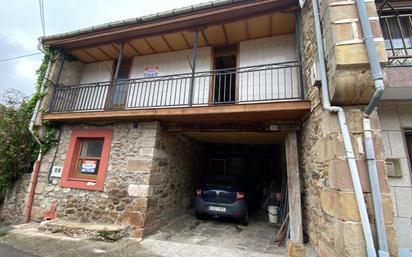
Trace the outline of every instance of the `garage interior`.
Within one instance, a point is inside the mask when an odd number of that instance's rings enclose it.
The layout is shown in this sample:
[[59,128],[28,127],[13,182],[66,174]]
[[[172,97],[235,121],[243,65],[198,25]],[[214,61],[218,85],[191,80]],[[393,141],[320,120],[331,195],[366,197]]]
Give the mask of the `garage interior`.
[[[194,158],[199,162],[196,166],[199,170],[191,173],[193,183],[190,187],[191,206],[187,210],[186,214],[175,219],[154,234],[150,236],[150,240],[164,240],[187,243],[215,246],[233,247],[238,249],[272,254],[274,253],[283,254],[289,232],[288,226],[287,173],[285,147],[285,133],[279,132],[274,133],[240,132],[182,132],[181,134],[199,146],[196,155],[200,158]],[[194,202],[196,195],[196,188],[208,178],[215,175],[236,176],[246,182],[247,193],[251,199],[248,203],[249,215],[249,226],[242,226],[237,219],[209,216],[199,220],[194,215]]]

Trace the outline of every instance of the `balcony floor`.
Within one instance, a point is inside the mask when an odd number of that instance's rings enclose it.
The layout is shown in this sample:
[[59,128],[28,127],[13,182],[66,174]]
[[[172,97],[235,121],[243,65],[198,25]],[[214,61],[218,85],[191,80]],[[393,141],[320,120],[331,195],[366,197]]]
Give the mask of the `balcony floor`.
[[91,121],[114,120],[159,120],[167,123],[182,124],[191,124],[195,123],[212,124],[227,123],[250,122],[262,122],[288,120],[289,121],[299,121],[310,109],[310,101],[281,101],[283,102],[236,104],[205,106],[182,107],[164,108],[128,109],[127,110],[111,111],[70,112],[54,113],[45,113],[42,118],[45,120],[66,121]]

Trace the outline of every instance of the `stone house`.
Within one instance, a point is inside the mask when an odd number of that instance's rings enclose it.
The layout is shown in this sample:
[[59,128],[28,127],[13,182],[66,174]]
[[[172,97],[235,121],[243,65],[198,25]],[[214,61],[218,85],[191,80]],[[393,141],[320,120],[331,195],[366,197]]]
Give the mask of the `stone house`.
[[[129,236],[141,238],[155,231],[172,219],[190,210],[196,186],[203,177],[220,172],[240,173],[255,182],[287,179],[290,240],[288,252],[290,256],[304,245],[313,247],[319,256],[376,256],[398,255],[399,249],[412,248],[412,186],[411,181],[412,135],[412,89],[410,69],[412,42],[411,4],[404,1],[307,1],[275,0],[238,1],[222,0],[47,37],[41,39],[42,45],[63,50],[64,54],[50,65],[48,76],[50,83],[35,115],[35,125],[41,134],[43,120],[59,123],[58,144],[43,156],[31,178],[37,185],[13,194],[3,206],[3,218],[23,220],[14,213],[24,211],[15,205],[17,198],[26,197],[26,215],[37,222],[55,204],[58,219],[84,223],[121,224],[129,226]],[[382,96],[376,94],[375,86],[383,81],[385,88]],[[253,152],[264,153],[263,157],[253,156]]]

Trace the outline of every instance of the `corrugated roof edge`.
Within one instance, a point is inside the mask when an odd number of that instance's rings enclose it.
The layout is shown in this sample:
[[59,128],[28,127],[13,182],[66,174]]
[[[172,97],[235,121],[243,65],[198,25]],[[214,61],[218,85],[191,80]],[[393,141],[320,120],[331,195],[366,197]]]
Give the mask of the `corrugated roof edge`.
[[128,25],[151,21],[158,19],[164,18],[171,17],[192,12],[205,10],[226,5],[229,5],[234,3],[250,1],[251,0],[217,0],[184,7],[175,9],[168,11],[143,16],[119,21],[111,22],[72,31],[43,37],[39,37],[39,41],[42,42],[49,40],[58,39],[73,36],[79,35],[84,33],[95,32],[110,28],[114,28],[123,26]]

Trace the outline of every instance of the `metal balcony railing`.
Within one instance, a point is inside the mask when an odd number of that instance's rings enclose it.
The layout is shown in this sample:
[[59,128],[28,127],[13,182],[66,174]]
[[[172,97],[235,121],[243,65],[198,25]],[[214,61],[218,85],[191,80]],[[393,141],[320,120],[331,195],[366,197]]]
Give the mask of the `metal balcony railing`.
[[390,8],[385,11],[381,11],[380,16],[380,23],[385,41],[385,47],[388,54],[388,65],[393,66],[408,66],[412,65],[412,14],[410,10],[407,12],[400,10],[393,9],[389,4]]
[[[102,82],[69,86],[56,86],[50,101],[49,112],[94,111],[151,108],[196,106],[214,104],[229,104],[268,101],[303,100],[303,94],[301,74],[301,65],[298,61],[252,66],[239,68],[197,72],[193,77],[191,73],[116,81],[117,82]],[[193,84],[192,96],[190,88]]]

